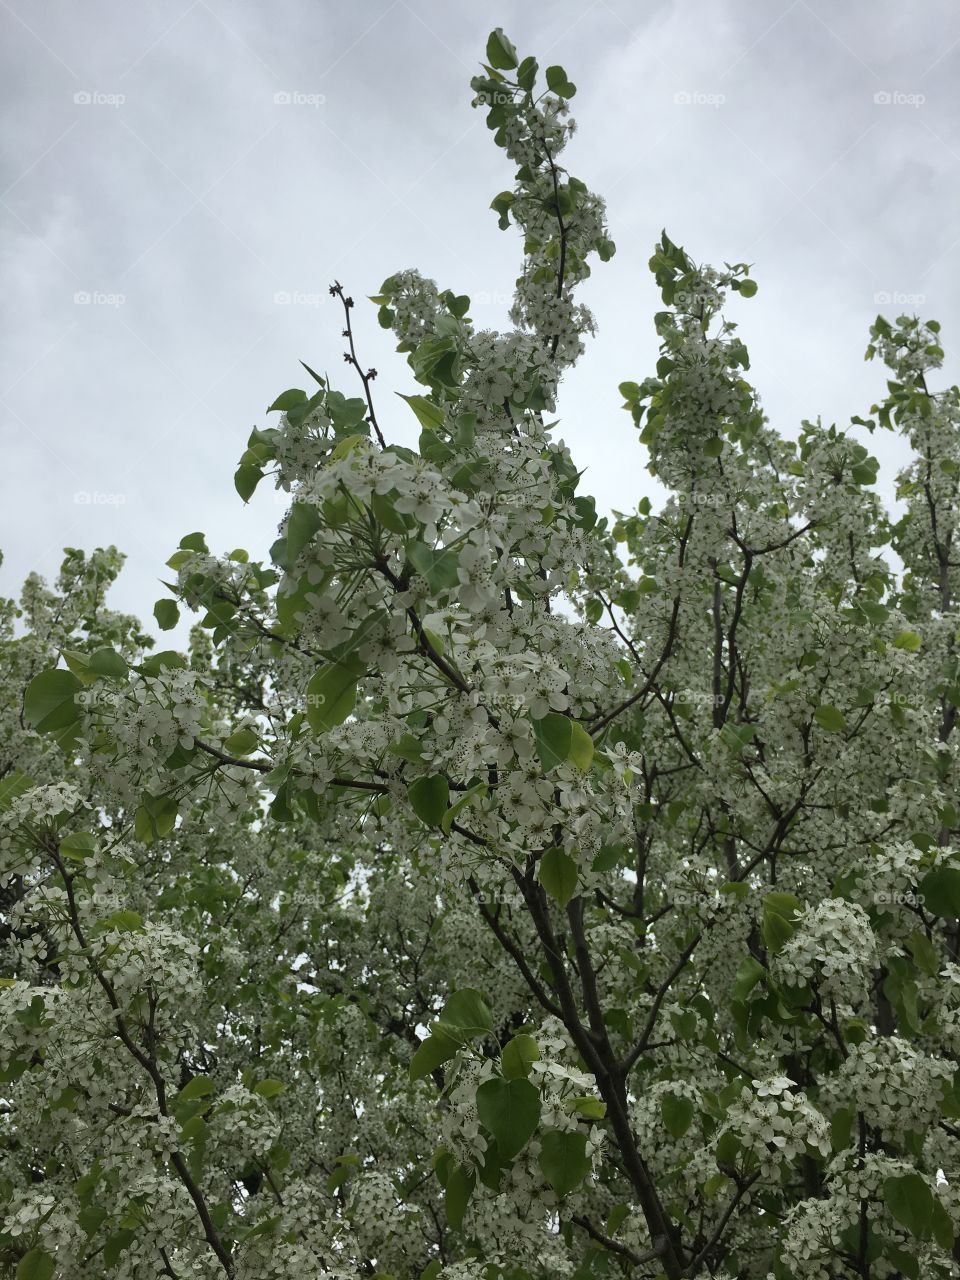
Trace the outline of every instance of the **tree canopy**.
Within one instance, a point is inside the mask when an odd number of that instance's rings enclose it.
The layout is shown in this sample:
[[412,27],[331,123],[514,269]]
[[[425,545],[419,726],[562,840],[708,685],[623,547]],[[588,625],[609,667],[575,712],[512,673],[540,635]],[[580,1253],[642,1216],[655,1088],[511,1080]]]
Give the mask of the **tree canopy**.
[[[664,232],[649,262],[662,296],[656,373],[621,385],[626,413],[615,429],[669,496],[610,517],[599,513],[554,422],[559,384],[595,326],[576,290],[613,252],[602,200],[558,163],[573,128],[567,71],[521,57],[499,29],[470,88],[516,178],[491,206],[524,247],[508,331],[477,330],[467,297],[405,268],[383,282],[365,315],[393,333],[411,374],[406,403],[379,403],[354,300],[334,282],[350,367],[342,390],[303,364],[304,387],[282,391],[250,437],[234,478],[243,501],[268,480],[290,498],[270,553],[212,554],[201,532],[188,534],[169,560],[169,594],[153,608],[158,631],[197,614],[186,652],[166,648],[104,598],[122,563],[116,551],[68,551],[55,585],[30,577],[19,604],[3,600],[0,783],[0,1269],[19,1280],[172,1277],[182,1280],[543,1280],[622,1276],[767,1280],[957,1276],[960,1217],[960,813],[957,790],[960,391],[927,386],[944,357],[935,321],[876,318],[867,351],[890,369],[884,398],[846,431],[811,420],[789,439],[770,426],[749,380],[749,352],[723,309],[757,292],[747,264],[702,267]],[[913,457],[897,479],[903,516],[886,513],[875,492],[879,464],[861,441],[878,429],[900,432]],[[412,412],[422,428],[417,451],[391,443],[391,424]]]

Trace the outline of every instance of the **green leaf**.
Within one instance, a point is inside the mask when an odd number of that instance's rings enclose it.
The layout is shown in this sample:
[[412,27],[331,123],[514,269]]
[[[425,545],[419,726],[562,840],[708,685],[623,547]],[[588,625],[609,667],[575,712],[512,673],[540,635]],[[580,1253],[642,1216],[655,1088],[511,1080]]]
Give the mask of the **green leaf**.
[[747,955],[739,964],[736,975],[736,980],[732,989],[733,1000],[743,1002],[766,973],[764,966],[757,961],[752,955]]
[[887,1244],[884,1254],[885,1260],[893,1264],[894,1268],[909,1280],[919,1280],[920,1271],[918,1259],[914,1255],[899,1247]]
[[735,1167],[742,1150],[740,1142],[735,1132],[731,1130],[725,1130],[719,1138],[716,1149],[716,1161],[719,1167]]
[[919,887],[925,909],[935,916],[950,919],[960,919],[960,869],[948,866],[940,866],[929,872],[921,881]]
[[538,69],[538,64],[535,58],[531,57],[526,57],[520,64],[517,71],[517,82],[526,92],[531,92],[534,86]]
[[413,1055],[409,1069],[410,1078],[414,1081],[428,1076],[438,1067],[455,1056],[461,1046],[442,1032],[442,1028],[437,1030],[423,1041]]
[[178,1092],[173,1105],[178,1106],[182,1103],[188,1103],[208,1096],[215,1090],[215,1085],[212,1079],[203,1075],[196,1075]]
[[758,284],[753,280],[748,278],[741,280],[739,287],[739,292],[741,296],[749,298],[755,295],[758,289]]
[[[921,929],[916,929],[907,939],[907,944],[918,967],[930,977],[936,977],[940,969],[940,959],[937,949],[927,936]],[[956,882],[956,905],[960,908],[960,872],[958,872]]]
[[124,933],[138,933],[143,931],[143,919],[137,912],[127,909],[118,909],[97,923],[97,929],[100,933],[114,931]]
[[922,647],[922,638],[917,632],[906,630],[899,633],[892,642],[894,648],[908,652],[916,652]]
[[836,733],[843,733],[846,728],[846,722],[842,713],[834,706],[823,704],[815,709],[813,717],[817,724],[827,732]]
[[688,1130],[693,1120],[695,1111],[693,1102],[689,1098],[678,1096],[665,1092],[661,1097],[660,1102],[661,1113],[668,1132],[675,1138],[681,1138]]
[[471,1171],[468,1175],[458,1164],[449,1173],[444,1191],[444,1207],[449,1227],[454,1230],[460,1230],[466,1209],[476,1183],[476,1174]]
[[412,541],[407,548],[407,557],[414,570],[425,579],[431,592],[436,594],[455,587],[459,585],[459,561],[457,553],[452,547],[433,549],[420,541]]
[[136,1237],[136,1232],[131,1228],[125,1227],[110,1235],[107,1240],[103,1252],[103,1259],[105,1267],[109,1270],[113,1268],[124,1250],[131,1244]]
[[569,80],[563,67],[558,65],[553,65],[546,68],[545,76],[549,90],[560,97],[571,98],[576,94],[576,86]]
[[174,828],[178,811],[178,802],[173,796],[164,794],[158,797],[145,792],[142,803],[135,813],[135,836],[148,844],[169,834]]
[[849,1146],[851,1139],[853,1122],[855,1114],[854,1109],[850,1108],[842,1108],[835,1112],[830,1121],[831,1133],[831,1140],[834,1150],[838,1152]]
[[516,48],[504,34],[502,28],[497,27],[489,36],[486,48],[487,61],[491,67],[501,70],[510,70],[516,68],[519,60]]
[[306,711],[308,722],[315,733],[323,733],[344,722],[353,711],[356,705],[358,681],[365,668],[355,660],[347,659],[322,665],[308,683],[306,693]]
[[374,492],[372,496],[371,504],[374,515],[378,522],[390,532],[401,534],[406,533],[408,528],[407,517],[395,509],[388,496]]
[[487,783],[479,783],[461,795],[451,807],[445,813],[441,821],[441,828],[445,834],[449,834],[458,815],[461,811],[475,800],[487,794],[489,789]]
[[421,745],[415,736],[409,733],[404,733],[399,739],[388,747],[389,751],[414,764],[420,765],[424,763]]
[[176,626],[179,619],[179,609],[177,604],[174,600],[162,599],[155,603],[153,611],[160,630],[169,630]]
[[874,600],[866,599],[862,599],[857,601],[861,610],[871,622],[878,625],[883,623],[889,617],[889,609],[885,606]]
[[351,452],[368,444],[367,436],[355,434],[340,439],[330,455],[330,460],[335,461],[347,456]]
[[545,772],[549,772],[562,762],[569,761],[583,772],[589,770],[594,751],[592,739],[579,723],[560,713],[549,713],[541,719],[532,720],[539,759]]
[[111,648],[105,647],[95,651],[90,655],[89,662],[90,671],[99,676],[115,680],[123,680],[127,678],[129,671],[128,665],[121,655]]
[[303,502],[293,502],[286,529],[286,544],[288,561],[291,565],[321,527],[322,521],[320,514],[315,505]]
[[234,485],[237,492],[246,504],[255,491],[264,474],[259,466],[252,463],[241,463],[234,476]]
[[239,757],[245,756],[255,749],[259,741],[257,733],[251,727],[244,727],[229,736],[223,743],[224,750],[229,754]]
[[531,1082],[521,1078],[509,1080],[494,1078],[484,1082],[478,1089],[476,1097],[479,1118],[495,1139],[500,1156],[506,1161],[510,1161],[519,1153],[536,1130],[540,1115],[541,1101],[539,1092]]
[[183,655],[177,651],[165,650],[152,655],[143,662],[140,669],[145,676],[157,676],[165,669],[185,669],[187,664]]
[[513,1037],[503,1049],[501,1059],[501,1065],[504,1077],[509,1080],[529,1077],[532,1064],[539,1059],[540,1055],[536,1040],[530,1034],[522,1033]]
[[82,687],[82,683],[72,672],[61,669],[52,669],[40,673],[28,684],[24,697],[24,713],[27,720],[38,732],[45,733],[70,726],[79,719],[80,713],[74,699],[75,695]]
[[577,863],[559,847],[551,847],[545,851],[540,861],[538,874],[540,882],[549,895],[561,906],[565,906],[576,894],[578,882],[578,872]]
[[751,742],[756,732],[756,726],[751,724],[737,724],[729,721],[721,728],[721,738],[725,745],[735,754],[740,756]]
[[277,411],[285,412],[298,404],[306,402],[308,398],[305,392],[301,389],[290,389],[280,394],[272,404],[268,408],[267,412]]
[[440,774],[417,779],[408,789],[408,797],[414,811],[423,822],[430,826],[439,826],[446,812],[449,795],[449,785],[447,779]]
[[107,1209],[99,1205],[91,1205],[82,1209],[77,1216],[78,1223],[88,1237],[92,1237],[109,1215]]
[[422,427],[427,430],[435,430],[443,426],[445,419],[444,409],[422,395],[405,395],[398,392],[397,394],[410,405],[417,417]]
[[445,1032],[450,1034],[452,1038],[460,1038],[464,1040],[491,1035],[494,1029],[492,1013],[479,992],[471,988],[464,988],[453,993],[445,1002],[439,1021]]
[[506,230],[509,225],[509,212],[515,201],[515,196],[513,192],[501,192],[491,203],[491,207],[499,216],[498,224],[501,229]]
[[913,1173],[887,1178],[884,1183],[883,1192],[885,1202],[895,1220],[912,1234],[919,1237],[924,1237],[929,1234],[932,1224],[934,1209],[934,1198],[926,1182],[919,1174]]
[[776,892],[766,894],[763,905],[762,929],[764,944],[769,952],[776,954],[781,950],[796,930],[795,916],[800,907],[799,901],[792,894]]
[[16,1280],[51,1280],[55,1267],[55,1259],[41,1249],[32,1249],[20,1259],[16,1269]]
[[933,1201],[932,1234],[934,1239],[941,1249],[948,1252],[952,1250],[956,1241],[956,1237],[951,1216],[944,1207],[939,1197],[934,1195]]
[[59,847],[61,855],[72,861],[81,863],[96,850],[96,837],[90,832],[74,832],[62,838]]
[[208,1141],[210,1133],[209,1125],[200,1113],[189,1116],[185,1121],[180,1132],[180,1138],[182,1142],[201,1147]]
[[33,779],[19,769],[15,769],[0,780],[0,810],[8,809],[12,801],[36,785]]
[[681,1011],[671,1011],[670,1016],[671,1021],[679,1038],[685,1040],[692,1040],[697,1033],[698,1021],[696,1011],[692,1009],[686,1009]]
[[253,1083],[251,1091],[267,1099],[277,1096],[285,1090],[286,1084],[282,1081],[271,1078],[266,1078]]
[[564,1104],[567,1108],[586,1118],[593,1120],[600,1120],[605,1118],[607,1110],[606,1103],[595,1097],[588,1095],[567,1098]]
[[570,1193],[581,1183],[591,1167],[591,1162],[586,1153],[586,1135],[580,1132],[552,1130],[543,1135],[538,1163],[545,1177],[557,1194],[562,1197]]
[[204,628],[215,629],[228,626],[237,612],[238,606],[232,601],[223,597],[217,596],[210,601],[208,611],[199,624]]

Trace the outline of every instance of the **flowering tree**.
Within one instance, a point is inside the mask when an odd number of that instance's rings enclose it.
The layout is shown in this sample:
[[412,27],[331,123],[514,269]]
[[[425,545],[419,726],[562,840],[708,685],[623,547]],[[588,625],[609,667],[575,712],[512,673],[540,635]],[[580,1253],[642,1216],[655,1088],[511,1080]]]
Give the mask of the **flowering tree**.
[[[602,520],[552,422],[560,374],[580,356],[593,319],[574,296],[595,258],[612,257],[601,200],[559,166],[575,89],[562,69],[522,59],[498,29],[472,91],[517,177],[492,207],[522,232],[524,256],[508,333],[475,330],[468,299],[405,269],[373,298],[418,386],[388,413],[355,346],[354,301],[335,283],[356,396],[316,375],[272,404],[273,424],[253,431],[234,480],[244,501],[267,474],[291,501],[268,560],[210,554],[201,534],[185,536],[169,563],[176,580],[154,610],[159,628],[173,628],[182,605],[201,614],[186,654],[165,650],[102,602],[120,558],[69,551],[56,591],[31,578],[19,608],[3,605],[2,897],[0,1263],[20,1280],[104,1277],[536,1280],[557,1277],[955,1277],[960,1216],[960,867],[957,780],[960,392],[926,386],[943,357],[935,322],[876,320],[869,349],[892,369],[887,398],[859,426],[899,430],[914,452],[898,483],[907,514],[892,524],[873,494],[878,465],[853,435],[806,421],[798,440],[781,440],[764,419],[725,298],[756,292],[746,266],[700,267],[664,233],[650,262],[663,297],[656,375],[620,388],[666,503]],[[413,411],[422,428],[418,452],[389,443],[388,417]]]

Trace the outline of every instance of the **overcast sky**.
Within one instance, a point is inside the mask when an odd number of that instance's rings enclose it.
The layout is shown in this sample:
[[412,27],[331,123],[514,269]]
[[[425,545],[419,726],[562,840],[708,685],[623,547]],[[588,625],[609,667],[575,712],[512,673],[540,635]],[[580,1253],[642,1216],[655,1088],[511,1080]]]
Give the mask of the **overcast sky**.
[[[359,358],[378,368],[379,418],[394,439],[412,442],[414,419],[392,392],[416,387],[364,299],[393,271],[410,265],[474,300],[471,314],[482,327],[502,325],[520,257],[516,232],[500,232],[488,202],[512,180],[509,162],[494,145],[468,89],[491,26],[502,25],[523,54],[563,65],[580,90],[573,105],[580,129],[564,156],[567,167],[606,197],[617,257],[598,266],[585,291],[600,330],[560,393],[561,428],[602,510],[629,510],[653,485],[616,385],[654,371],[658,298],[646,262],[662,226],[700,262],[752,262],[760,293],[729,308],[751,352],[754,378],[772,422],[787,435],[818,414],[843,426],[884,392],[883,368],[862,360],[872,317],[917,310],[944,323],[946,383],[956,381],[960,335],[960,7],[945,0],[906,5],[897,0],[650,0],[563,0],[482,4],[448,0],[233,0],[0,1],[4,102],[2,428],[1,591],[11,595],[31,568],[53,575],[63,546],[119,545],[129,558],[112,603],[148,617],[168,558],[183,533],[204,529],[212,549],[265,555],[283,511],[267,484],[244,509],[231,478],[248,433],[280,390],[305,383],[300,357],[356,395],[342,357],[341,320],[325,289],[335,277],[355,296]],[[902,454],[890,436],[871,442],[885,466],[885,493]]]

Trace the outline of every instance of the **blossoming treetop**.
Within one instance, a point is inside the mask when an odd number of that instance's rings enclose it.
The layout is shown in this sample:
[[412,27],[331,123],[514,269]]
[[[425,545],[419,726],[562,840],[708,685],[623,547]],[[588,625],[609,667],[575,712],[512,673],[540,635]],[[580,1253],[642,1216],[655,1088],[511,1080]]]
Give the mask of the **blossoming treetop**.
[[[477,331],[468,298],[405,269],[386,280],[373,300],[411,370],[406,405],[380,403],[358,349],[354,301],[335,283],[355,387],[341,391],[306,366],[307,388],[284,391],[249,440],[234,481],[244,501],[268,475],[291,502],[268,559],[211,554],[201,533],[187,535],[168,563],[176,579],[153,611],[162,630],[198,610],[188,654],[165,650],[102,601],[120,558],[69,551],[55,591],[34,578],[3,619],[2,942],[8,975],[0,992],[3,1123],[0,1258],[17,1280],[119,1276],[538,1280],[561,1276],[813,1278],[955,1275],[960,1203],[960,872],[955,721],[960,692],[956,599],[960,392],[927,387],[943,356],[935,322],[876,320],[869,349],[891,368],[888,395],[859,426],[900,431],[914,454],[899,483],[907,514],[892,524],[874,494],[878,464],[852,434],[807,421],[796,441],[774,433],[748,380],[748,352],[722,307],[757,290],[746,265],[702,268],[664,233],[650,261],[663,301],[656,375],[620,387],[652,473],[670,493],[663,506],[600,519],[552,420],[561,374],[579,358],[593,319],[575,295],[594,261],[613,257],[601,199],[560,166],[575,88],[562,68],[522,59],[498,29],[472,91],[517,176],[493,202],[502,227],[521,231],[524,255],[508,332]],[[418,452],[390,443],[390,422],[412,411],[422,428]]]

